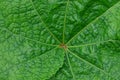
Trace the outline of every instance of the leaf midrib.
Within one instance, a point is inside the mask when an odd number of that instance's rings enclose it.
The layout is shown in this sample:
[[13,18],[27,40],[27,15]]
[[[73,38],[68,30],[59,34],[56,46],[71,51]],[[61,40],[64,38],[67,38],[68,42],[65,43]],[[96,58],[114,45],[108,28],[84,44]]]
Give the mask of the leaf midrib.
[[67,14],[68,12],[69,0],[67,0],[65,13],[64,20],[63,33],[63,44],[65,41],[65,36],[66,24]]

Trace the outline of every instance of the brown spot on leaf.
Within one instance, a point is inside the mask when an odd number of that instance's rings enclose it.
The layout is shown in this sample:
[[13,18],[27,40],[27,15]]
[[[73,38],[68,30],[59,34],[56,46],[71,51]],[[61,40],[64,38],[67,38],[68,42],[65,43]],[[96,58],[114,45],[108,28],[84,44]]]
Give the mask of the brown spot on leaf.
[[61,43],[60,46],[60,48],[64,48],[62,49],[67,50],[67,48],[66,44]]

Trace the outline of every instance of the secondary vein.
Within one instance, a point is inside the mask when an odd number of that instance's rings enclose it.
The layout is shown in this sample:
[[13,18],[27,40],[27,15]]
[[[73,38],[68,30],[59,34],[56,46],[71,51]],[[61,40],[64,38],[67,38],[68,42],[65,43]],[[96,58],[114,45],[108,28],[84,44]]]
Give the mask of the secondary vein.
[[70,68],[71,73],[73,77],[73,80],[75,80],[75,76],[73,72],[73,71],[69,58],[68,53],[66,53],[66,57],[67,57],[68,64]]
[[10,33],[15,36],[23,37],[25,39],[36,42],[37,43],[39,43],[43,45],[52,46],[59,46],[57,45],[49,44],[38,41],[24,36],[22,35],[16,34],[6,28],[0,28],[2,30],[4,30]]
[[[112,9],[116,4],[117,6],[117,3],[112,6],[107,10],[99,16],[92,21],[81,30],[69,40],[66,44],[68,44],[77,36],[85,30],[90,27],[91,24],[95,22],[107,12]],[[120,2],[120,1],[119,0],[119,2]]]
[[93,43],[89,43],[81,45],[72,46],[68,46],[68,48],[75,48],[79,47],[88,46],[95,45],[103,43],[112,42],[118,41],[119,40],[115,40],[109,39],[111,40],[102,41]]
[[84,59],[74,53],[68,49],[68,53],[69,52],[74,56],[84,62],[94,67],[102,72],[106,74],[109,74],[102,69],[95,65]]
[[49,32],[52,37],[53,35],[53,38],[59,42],[60,43],[61,43],[58,39],[50,30],[47,26],[46,24],[42,19],[40,15],[34,5],[34,4],[32,0],[30,0],[31,3],[34,9],[39,17],[41,21],[44,25],[44,26],[48,32]]
[[1,72],[0,73],[0,74],[4,72],[8,71],[15,67],[19,67],[20,65],[25,63],[36,58],[41,56],[42,55],[47,54],[49,52],[58,48],[58,46],[48,51],[43,54],[37,56],[29,59],[25,61],[22,61],[18,63],[14,64],[5,70]]

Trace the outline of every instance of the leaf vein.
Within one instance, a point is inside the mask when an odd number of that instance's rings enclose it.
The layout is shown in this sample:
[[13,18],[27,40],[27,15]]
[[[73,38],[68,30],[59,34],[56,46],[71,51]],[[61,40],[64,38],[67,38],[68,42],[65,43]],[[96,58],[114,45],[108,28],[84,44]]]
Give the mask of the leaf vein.
[[118,4],[117,2],[116,4],[115,4],[108,9],[100,15],[93,20],[89,23],[81,30],[69,40],[66,44],[68,44],[77,36],[85,30],[90,27],[91,24],[95,22],[102,16],[107,12],[113,8],[114,6]]
[[[0,72],[0,74],[3,74],[3,72],[6,72],[10,70],[15,67],[17,67],[21,64],[23,64],[27,62],[40,56],[44,54],[41,54],[41,55],[28,59],[25,61],[21,61],[20,63],[14,64],[5,70]],[[59,47],[56,47],[44,53],[45,54],[49,52],[58,48]]]
[[75,75],[74,75],[72,67],[70,61],[68,54],[69,53],[66,53],[66,57],[67,57],[68,64],[70,68],[71,73],[73,77],[73,80],[75,80]]
[[106,74],[109,74],[102,69],[88,61],[77,55],[68,49],[68,53],[69,52],[74,56],[84,62],[94,67],[100,71]]
[[111,40],[113,39],[109,40],[103,41],[93,43],[89,43],[81,45],[72,46],[68,46],[68,48],[75,48],[79,47],[88,46],[95,45],[103,43],[111,42],[120,41],[118,40]]
[[66,8],[65,12],[64,21],[63,34],[63,44],[65,40],[65,34],[66,24],[66,20],[68,11],[67,8],[68,10],[69,1],[70,0],[68,0],[66,4]]
[[61,43],[58,39],[50,30],[42,19],[40,15],[34,5],[34,4],[32,0],[30,0],[31,3],[33,7],[36,12],[36,13],[39,17],[41,21],[44,25],[44,26],[48,32],[49,32],[52,37],[53,35],[53,38],[59,42],[60,43]]
[[0,29],[3,30],[5,30],[10,33],[14,35],[15,36],[23,37],[24,38],[31,41],[39,43],[43,45],[52,46],[59,46],[57,45],[49,44],[45,43],[35,40],[32,39],[24,36],[22,35],[16,34],[6,28],[2,28],[2,26]]

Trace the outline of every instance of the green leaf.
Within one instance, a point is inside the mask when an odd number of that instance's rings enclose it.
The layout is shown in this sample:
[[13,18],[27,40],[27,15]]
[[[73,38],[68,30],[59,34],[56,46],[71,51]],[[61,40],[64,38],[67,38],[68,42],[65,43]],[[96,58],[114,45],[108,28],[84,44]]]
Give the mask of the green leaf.
[[120,74],[120,24],[119,26],[120,20],[120,0],[0,0],[0,80],[119,80]]

